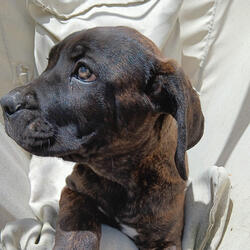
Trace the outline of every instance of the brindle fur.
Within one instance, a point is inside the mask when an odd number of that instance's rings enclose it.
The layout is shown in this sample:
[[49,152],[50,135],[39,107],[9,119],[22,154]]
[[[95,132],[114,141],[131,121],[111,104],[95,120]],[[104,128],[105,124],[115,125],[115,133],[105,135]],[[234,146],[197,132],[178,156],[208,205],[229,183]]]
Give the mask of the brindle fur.
[[[148,39],[133,29],[122,27],[99,27],[74,33],[51,49],[47,68],[36,80],[25,86],[15,89],[1,99],[5,120],[6,131],[18,144],[31,153],[42,156],[54,156],[76,162],[73,172],[66,180],[67,185],[62,192],[60,202],[60,210],[57,224],[55,249],[98,249],[101,235],[101,224],[107,224],[120,229],[124,225],[134,228],[138,234],[132,238],[139,249],[181,249],[181,240],[183,225],[185,188],[188,171],[185,152],[200,140],[203,132],[203,118],[198,97],[180,67],[172,60],[165,59],[155,45]],[[72,75],[78,63],[82,63],[93,71],[97,78],[92,84],[87,85],[72,81]]]

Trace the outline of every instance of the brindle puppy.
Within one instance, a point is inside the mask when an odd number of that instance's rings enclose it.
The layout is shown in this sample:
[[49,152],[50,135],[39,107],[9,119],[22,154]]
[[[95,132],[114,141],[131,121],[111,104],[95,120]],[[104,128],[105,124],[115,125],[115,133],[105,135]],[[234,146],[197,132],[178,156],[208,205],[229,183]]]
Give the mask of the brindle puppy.
[[67,179],[67,185],[62,192],[60,203],[60,209],[57,227],[55,249],[98,249],[101,235],[101,224],[104,223],[117,228],[126,233],[140,249],[181,249],[185,189],[188,169],[184,153],[199,141],[203,133],[203,118],[198,97],[182,70],[174,61],[165,59],[155,45],[148,39],[133,29],[122,27],[101,27],[74,33],[65,39],[51,49],[47,69],[36,79],[27,85],[15,89],[0,100],[4,113],[6,132],[22,147],[35,155],[60,157],[77,163],[72,174]]

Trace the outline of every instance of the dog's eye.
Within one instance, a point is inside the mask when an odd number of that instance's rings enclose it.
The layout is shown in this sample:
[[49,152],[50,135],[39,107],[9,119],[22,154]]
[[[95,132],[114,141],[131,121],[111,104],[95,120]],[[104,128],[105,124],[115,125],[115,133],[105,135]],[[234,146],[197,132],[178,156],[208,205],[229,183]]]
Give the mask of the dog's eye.
[[81,80],[87,82],[91,82],[96,80],[96,76],[87,68],[84,66],[82,66],[78,68],[77,76],[79,80]]

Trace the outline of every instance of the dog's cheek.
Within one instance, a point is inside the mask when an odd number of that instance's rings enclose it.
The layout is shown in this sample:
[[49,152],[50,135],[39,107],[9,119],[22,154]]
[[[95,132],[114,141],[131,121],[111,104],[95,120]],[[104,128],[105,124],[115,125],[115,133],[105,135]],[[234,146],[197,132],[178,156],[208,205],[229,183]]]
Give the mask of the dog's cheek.
[[116,105],[117,121],[121,129],[122,127],[135,132],[139,128],[143,125],[147,116],[151,110],[152,109],[149,101],[143,96],[138,93],[134,93],[129,91],[123,93],[116,97]]
[[101,84],[96,87],[85,88],[78,92],[74,93],[73,98],[69,95],[68,99],[70,103],[67,109],[71,110],[71,114],[72,120],[77,122],[81,131],[83,131],[87,128],[92,130],[99,129],[105,130],[106,132],[114,127],[114,118],[115,114],[113,89],[109,88],[103,84]]

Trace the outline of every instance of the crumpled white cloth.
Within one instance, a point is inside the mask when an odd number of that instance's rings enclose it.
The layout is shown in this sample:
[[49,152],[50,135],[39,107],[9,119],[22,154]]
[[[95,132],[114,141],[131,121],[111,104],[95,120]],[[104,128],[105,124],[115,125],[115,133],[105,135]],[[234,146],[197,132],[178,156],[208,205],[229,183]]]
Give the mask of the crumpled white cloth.
[[201,249],[217,249],[218,246],[223,235],[223,231],[225,228],[225,224],[228,213],[231,186],[228,174],[224,167],[210,166],[203,171],[199,176],[192,180],[190,180],[186,193],[185,208],[185,225],[183,235],[183,240],[182,245],[184,250]]

